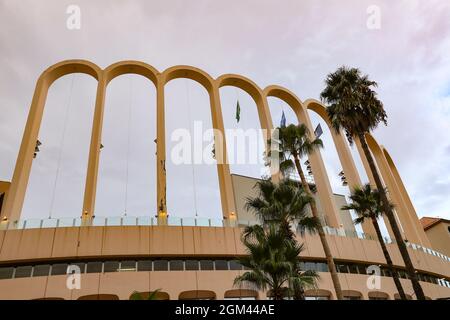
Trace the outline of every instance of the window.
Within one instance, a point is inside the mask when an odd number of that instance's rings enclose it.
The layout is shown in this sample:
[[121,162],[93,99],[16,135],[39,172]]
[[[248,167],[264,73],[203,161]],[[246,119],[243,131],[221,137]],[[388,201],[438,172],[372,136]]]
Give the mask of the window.
[[117,272],[119,269],[119,262],[117,261],[106,261],[104,264],[104,272]]
[[168,261],[166,260],[156,260],[153,262],[154,270],[155,271],[167,271],[168,269]]
[[173,271],[180,271],[184,270],[184,264],[183,260],[171,260],[170,263],[170,270]]
[[66,275],[67,273],[68,264],[53,264],[51,270],[51,275]]
[[229,264],[230,270],[242,270],[242,266],[239,262],[238,260],[233,260],[229,261]]
[[2,267],[4,268],[0,268],[0,279],[9,279],[13,277],[14,269],[13,267]]
[[102,262],[88,262],[87,265],[87,273],[100,273],[102,272],[102,268],[103,266]]
[[31,277],[32,270],[32,266],[19,266],[21,267],[17,267],[15,273],[15,278]]
[[200,269],[203,270],[214,270],[214,266],[213,261],[209,260],[200,260]]
[[126,260],[128,261],[123,261],[121,262],[119,271],[136,271],[136,261],[132,260]]
[[329,272],[329,269],[327,263],[319,262],[316,264],[316,268],[318,272]]
[[338,264],[337,266],[338,272],[343,273],[348,273],[348,270],[347,265]]
[[317,271],[316,270],[316,266],[314,262],[305,262],[305,270]]
[[228,270],[228,261],[226,260],[215,260],[215,270]]
[[367,266],[361,265],[357,265],[359,275],[360,274],[367,274],[366,267]]
[[[68,266],[74,269],[77,267],[79,268],[80,273],[85,273],[86,269],[86,263],[72,263]],[[71,273],[74,273],[74,271],[73,269]]]
[[137,268],[138,271],[152,271],[152,261],[150,260],[141,260],[143,261],[138,261]]
[[33,276],[35,277],[40,276],[48,276],[50,271],[50,265],[36,265],[38,266],[34,266]]
[[197,260],[186,260],[185,263],[185,270],[199,270],[199,261]]
[[354,274],[358,273],[358,270],[357,265],[353,264],[349,264],[348,266],[349,270],[349,272]]

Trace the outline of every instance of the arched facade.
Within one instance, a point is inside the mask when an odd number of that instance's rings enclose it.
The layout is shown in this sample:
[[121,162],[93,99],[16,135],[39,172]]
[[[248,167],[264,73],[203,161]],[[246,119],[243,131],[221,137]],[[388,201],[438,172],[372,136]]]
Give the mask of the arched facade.
[[[280,86],[270,85],[263,90],[251,80],[240,75],[226,74],[215,79],[202,70],[189,66],[173,66],[161,73],[155,68],[145,63],[137,61],[123,61],[112,64],[103,70],[93,63],[83,60],[68,60],[55,64],[43,72],[37,82],[29,114],[12,181],[2,211],[2,216],[12,221],[19,220],[32,164],[34,150],[43,114],[48,89],[55,80],[65,75],[73,73],[85,73],[95,78],[98,82],[85,187],[82,217],[91,218],[94,213],[104,108],[106,89],[109,82],[116,77],[123,74],[136,74],[146,77],[155,85],[157,93],[157,114],[156,118],[157,128],[157,207],[154,212],[159,216],[167,215],[166,196],[166,165],[164,85],[173,79],[186,78],[196,81],[205,88],[209,96],[213,127],[216,131],[216,141],[223,141],[216,144],[216,157],[223,218],[227,218],[236,211],[230,171],[227,161],[226,140],[219,91],[222,86],[235,86],[247,92],[255,100],[262,129],[269,130],[273,128],[272,118],[268,106],[267,97],[276,97],[287,103],[296,114],[299,122],[305,123],[311,131],[314,131],[306,110],[315,111],[330,126],[325,107],[317,100],[309,99],[303,102],[292,92]],[[408,239],[413,242],[428,245],[426,237],[420,227],[412,204],[391,157],[384,148],[380,147],[372,136],[368,135],[368,143],[375,157],[383,179],[390,191],[390,195],[397,206],[400,222]],[[330,184],[320,152],[315,152],[309,156],[320,200],[330,226],[340,228],[339,210],[334,203]],[[361,181],[349,149],[342,135],[330,130],[344,171],[350,186],[360,185]],[[373,233],[370,224],[363,227],[367,233]],[[366,166],[367,175],[371,178],[371,173]]]

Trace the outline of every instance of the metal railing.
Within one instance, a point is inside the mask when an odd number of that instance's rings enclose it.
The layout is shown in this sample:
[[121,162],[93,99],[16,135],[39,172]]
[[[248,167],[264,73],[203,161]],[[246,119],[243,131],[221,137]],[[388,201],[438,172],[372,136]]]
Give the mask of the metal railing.
[[[16,221],[0,221],[0,230],[11,230],[34,229],[48,228],[69,227],[108,226],[186,226],[209,227],[244,227],[259,224],[255,221],[228,219],[220,219],[196,217],[153,217],[143,216],[137,217],[125,216],[123,217],[96,217],[87,219],[77,218],[28,219],[24,219]],[[378,240],[372,235],[351,230],[347,230],[323,226],[324,232],[328,235],[371,240]],[[418,250],[450,262],[450,257],[443,254],[432,249],[424,247],[414,243],[406,242],[406,245],[413,250]],[[386,237],[384,239],[386,243],[396,243],[393,239]]]

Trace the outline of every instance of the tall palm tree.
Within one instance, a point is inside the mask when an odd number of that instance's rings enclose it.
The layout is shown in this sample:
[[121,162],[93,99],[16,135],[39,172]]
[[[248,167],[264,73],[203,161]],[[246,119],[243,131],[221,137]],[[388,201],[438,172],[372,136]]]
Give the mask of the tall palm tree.
[[299,254],[303,251],[303,246],[285,236],[284,232],[275,224],[271,224],[265,227],[258,225],[246,227],[242,239],[243,243],[247,250],[248,255],[240,258],[240,263],[249,270],[234,279],[234,285],[244,286],[253,289],[266,291],[269,290],[274,300],[281,300],[288,297],[293,293],[294,298],[304,298],[303,292],[306,287],[314,286],[318,277],[316,273],[311,271],[301,272],[299,266]]
[[[388,251],[383,237],[377,220],[382,214],[382,207],[380,193],[377,189],[372,190],[370,184],[367,184],[362,187],[355,187],[350,197],[352,203],[341,208],[343,210],[353,210],[359,217],[353,221],[356,224],[360,224],[367,220],[371,221],[374,227],[384,256],[399,294],[402,300],[407,300],[406,296],[402,286],[397,272],[394,268],[392,260]],[[391,203],[390,207],[394,207]]]
[[359,69],[355,68],[340,67],[337,71],[328,75],[325,81],[326,86],[321,95],[322,100],[328,104],[327,111],[332,126],[338,134],[343,129],[351,145],[355,137],[359,138],[361,145],[375,181],[376,186],[379,191],[382,204],[383,211],[389,221],[405,265],[408,275],[411,280],[417,299],[424,300],[425,298],[423,290],[420,284],[405,243],[394,215],[393,210],[390,205],[384,187],[382,183],[373,158],[366,141],[365,135],[377,127],[380,122],[387,124],[387,116],[382,103],[377,97],[376,93],[372,88],[377,86],[377,82],[369,80],[368,75],[362,75]]
[[323,147],[323,143],[319,138],[311,139],[308,128],[303,124],[298,125],[291,124],[288,126],[278,128],[278,134],[280,153],[280,169],[284,174],[295,168],[300,176],[302,187],[311,198],[310,205],[312,214],[316,219],[320,225],[317,230],[326,258],[329,270],[334,287],[337,299],[342,301],[343,297],[341,287],[334,260],[327,240],[325,234],[313,195],[309,184],[306,179],[301,166],[300,161],[302,157],[307,156],[319,148]]

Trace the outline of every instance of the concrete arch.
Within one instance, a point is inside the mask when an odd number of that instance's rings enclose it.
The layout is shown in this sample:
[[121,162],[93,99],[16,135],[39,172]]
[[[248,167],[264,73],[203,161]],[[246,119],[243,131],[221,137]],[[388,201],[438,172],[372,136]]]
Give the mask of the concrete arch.
[[[161,76],[162,78],[158,84],[157,89],[157,116],[158,124],[165,124],[164,91],[164,85],[172,80],[182,78],[190,79],[197,82],[205,88],[209,95],[210,101],[211,115],[214,132],[218,176],[222,209],[222,214],[225,219],[236,212],[234,200],[234,195],[229,167],[227,159],[225,132],[218,88],[215,81],[209,74],[202,70],[191,66],[180,65],[166,69]],[[167,213],[166,198],[165,148],[165,126],[159,126],[158,133],[158,145],[157,158],[158,172],[161,172],[164,178],[158,181],[158,215],[163,216]],[[160,141],[164,141],[160,146]]]
[[215,300],[216,298],[216,293],[212,291],[208,290],[192,290],[188,291],[184,291],[180,293],[178,299],[181,300]]
[[121,61],[113,64],[107,67],[103,72],[106,84],[106,85],[115,78],[121,75],[128,74],[133,74],[140,75],[150,80],[156,87],[157,85],[159,73],[157,69],[150,65],[143,62],[137,61],[130,60],[126,61]]
[[93,77],[100,83],[102,80],[102,73],[100,68],[94,63],[84,60],[66,60],[55,64],[46,69],[40,76],[37,81],[26,124],[10,187],[2,211],[2,216],[13,221],[18,220],[22,209],[25,195],[31,170],[34,150],[41,124],[47,96],[51,84],[62,76],[74,73],[82,73],[87,74]]
[[349,299],[357,299],[362,300],[362,298],[363,296],[361,292],[354,290],[343,290],[342,293],[343,297]]
[[89,295],[79,296],[77,300],[119,300],[119,298],[117,295],[113,294],[93,294]]
[[[320,200],[320,203],[326,216],[326,224],[333,227],[338,228],[341,224],[339,211],[334,202],[334,198],[330,183],[320,151],[311,154],[308,156],[314,174],[314,178],[318,192],[318,196]],[[283,101],[290,106],[296,115],[299,123],[304,123],[308,128],[312,135],[313,130],[312,123],[306,111],[307,110],[305,106],[295,94],[282,86],[272,85],[265,88],[263,93],[267,101],[267,97],[275,97]]]
[[165,70],[162,74],[162,80],[163,86],[172,80],[181,78],[185,78],[190,79],[197,82],[203,86],[207,91],[210,95],[213,88],[214,79],[207,73],[201,69],[190,66],[184,65],[178,65],[169,68]]
[[[153,292],[155,291],[149,291],[145,292],[138,292],[141,297],[142,300],[146,300],[149,298],[150,294],[153,294],[155,299],[153,300],[170,300],[170,297],[168,293],[163,291],[159,291],[155,293]],[[132,293],[129,298],[131,301],[131,299],[133,295]]]
[[[313,99],[307,99],[304,103],[306,109],[314,112],[320,116],[324,120],[327,125],[332,137],[341,165],[348,183],[348,187],[351,193],[354,188],[362,185],[361,179],[358,172],[349,147],[346,141],[345,136],[341,130],[338,134],[332,126],[325,107],[320,101]],[[363,229],[366,234],[375,234],[374,227],[370,221],[365,221],[362,226]]]
[[420,240],[423,246],[430,248],[431,244],[419,220],[416,212],[408,193],[399,173],[396,167],[392,158],[389,153],[384,146],[381,145],[380,147],[387,162],[389,168],[398,187],[403,200],[407,208],[408,218],[413,224],[418,234]]
[[266,97],[261,89],[256,83],[249,79],[243,76],[235,74],[224,74],[217,78],[216,81],[218,88],[226,86],[230,86],[242,89],[244,91],[250,95],[256,104],[261,128],[265,130],[271,130],[273,126],[272,120]]
[[310,290],[306,290],[304,294],[306,298],[307,297],[321,297],[331,299],[329,300],[333,299],[333,295],[332,295],[331,291],[323,289],[308,289]]
[[368,299],[371,300],[390,300],[390,298],[389,294],[386,293],[381,291],[371,291],[369,292],[368,293]]
[[[397,213],[398,219],[406,239],[411,242],[423,245],[419,235],[418,231],[414,225],[414,222],[409,217],[408,209],[405,203],[401,193],[387,162],[382,149],[374,137],[370,134],[365,135],[367,144],[372,154],[377,166],[381,177],[388,191],[388,195],[395,206],[395,212]],[[370,168],[368,168],[367,159],[366,161],[364,153],[359,147],[360,151],[361,157],[365,163],[366,171],[370,172]],[[385,222],[388,226],[388,229],[392,238],[392,231],[387,219],[385,216]]]
[[[394,296],[394,300],[401,300],[401,298],[399,294],[397,293],[395,293]],[[413,297],[411,295],[407,294],[405,294],[408,301],[409,300],[413,300]]]
[[236,299],[243,298],[253,298],[258,299],[258,292],[254,290],[244,289],[231,289],[233,290],[229,290],[225,291],[224,296],[225,299],[229,299],[238,298]]
[[74,73],[81,73],[90,75],[98,81],[102,73],[102,69],[95,64],[87,60],[75,59],[73,60],[65,60],[55,64],[47,68],[39,77],[38,82],[42,79],[46,84],[49,88],[53,82],[60,78],[60,77]]

